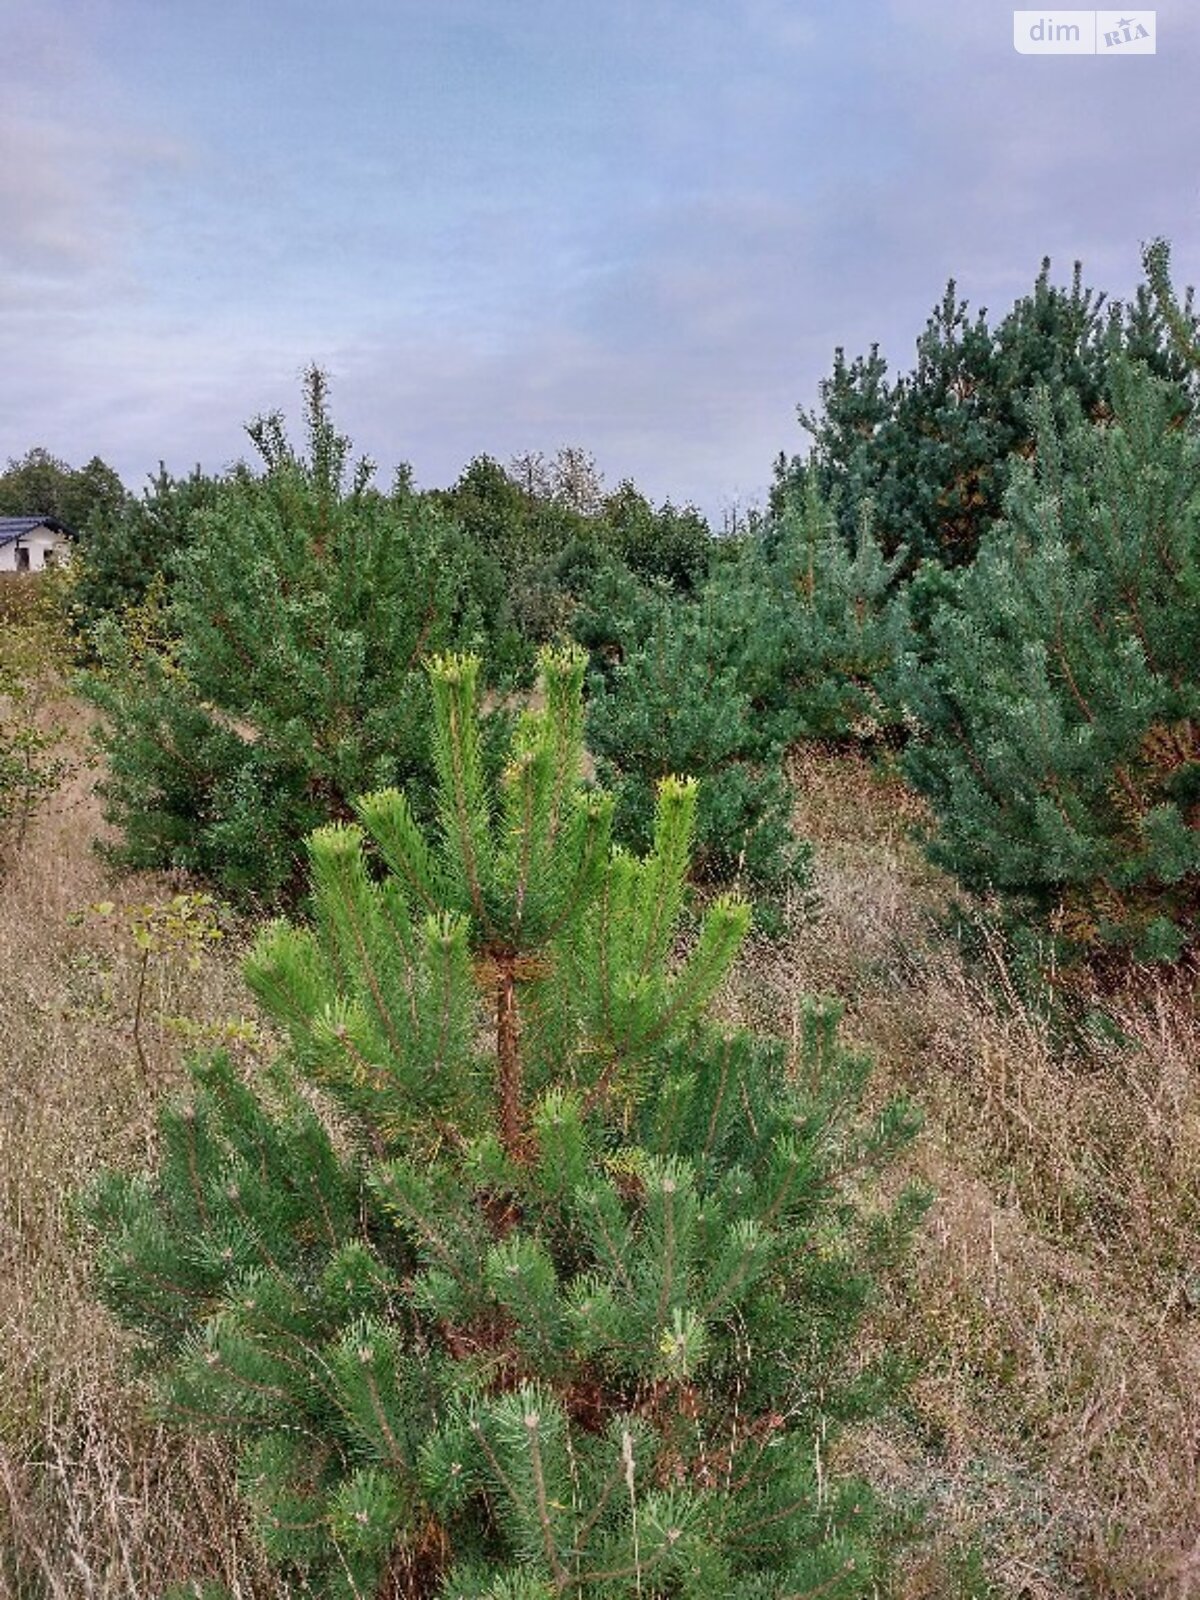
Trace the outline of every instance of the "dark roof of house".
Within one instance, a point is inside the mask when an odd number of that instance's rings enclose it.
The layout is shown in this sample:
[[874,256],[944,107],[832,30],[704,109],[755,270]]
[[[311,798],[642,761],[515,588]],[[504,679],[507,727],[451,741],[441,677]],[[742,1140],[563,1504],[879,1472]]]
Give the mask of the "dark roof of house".
[[27,535],[35,529],[44,527],[73,539],[77,537],[76,531],[53,515],[40,516],[34,515],[19,517],[0,517],[0,546],[10,543]]

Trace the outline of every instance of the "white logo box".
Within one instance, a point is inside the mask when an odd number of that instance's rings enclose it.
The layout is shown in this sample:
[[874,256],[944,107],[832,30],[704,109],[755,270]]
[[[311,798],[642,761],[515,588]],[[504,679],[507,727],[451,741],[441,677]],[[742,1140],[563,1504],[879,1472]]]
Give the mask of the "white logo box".
[[1019,53],[1034,55],[1143,55],[1156,53],[1156,11],[1019,10],[1013,12],[1014,46]]

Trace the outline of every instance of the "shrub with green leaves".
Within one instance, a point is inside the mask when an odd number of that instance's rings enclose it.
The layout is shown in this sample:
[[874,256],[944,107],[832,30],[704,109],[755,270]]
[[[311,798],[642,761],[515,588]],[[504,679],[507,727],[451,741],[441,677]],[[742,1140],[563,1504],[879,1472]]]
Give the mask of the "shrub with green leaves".
[[0,515],[52,515],[62,520],[85,540],[96,527],[118,514],[129,497],[115,470],[95,455],[83,467],[73,468],[43,447],[35,445],[21,459],[9,458],[0,476]]
[[551,461],[536,453],[517,457],[506,468],[485,455],[470,462],[451,489],[431,492],[430,498],[463,528],[470,567],[470,582],[486,629],[489,661],[499,681],[527,688],[532,682],[538,648],[566,633],[578,601],[589,591],[600,568],[617,566],[670,592],[690,593],[700,586],[708,570],[714,546],[706,522],[693,507],[654,506],[627,480],[605,496],[596,464],[581,448],[562,448]]
[[660,583],[674,593],[686,595],[696,593],[703,585],[715,560],[716,546],[706,521],[693,506],[675,507],[669,500],[656,509],[631,481],[626,480],[604,500],[602,509],[603,541],[634,574],[645,581]]
[[194,1096],[164,1109],[159,1165],[143,1178],[108,1177],[91,1198],[104,1298],[137,1334],[162,1415],[183,1427],[217,1429],[234,1442],[240,1484],[261,1543],[302,1593],[418,1600],[776,1600],[810,1592],[847,1600],[879,1593],[891,1541],[886,1513],[865,1485],[840,1476],[831,1463],[839,1430],[886,1405],[897,1374],[864,1361],[854,1339],[878,1267],[891,1262],[921,1203],[867,1204],[871,1175],[913,1132],[907,1108],[861,1109],[868,1064],[836,1042],[836,1010],[811,1005],[792,1048],[706,1023],[707,1002],[735,957],[750,917],[744,901],[717,899],[686,949],[677,946],[697,791],[676,778],[660,787],[653,851],[642,859],[610,847],[611,798],[581,785],[583,654],[542,658],[545,709],[522,718],[500,783],[486,780],[476,706],[476,661],[452,656],[433,663],[437,825],[423,832],[400,791],[379,791],[311,839],[314,926],[275,923],[260,936],[246,976],[287,1048],[261,1083],[246,1083],[221,1055],[196,1067]]
[[65,759],[61,754],[62,734],[59,728],[40,726],[32,717],[28,696],[24,690],[18,689],[3,697],[8,703],[8,709],[0,708],[0,845],[13,840],[18,846],[22,843],[34,810],[40,800],[56,788],[66,769]]
[[1113,420],[1056,425],[1048,394],[1036,401],[1037,461],[1016,465],[1002,523],[989,535],[972,569],[922,588],[927,640],[902,663],[897,691],[926,731],[906,756],[906,771],[937,812],[938,831],[929,853],[974,890],[991,889],[1038,913],[1073,945],[1131,950],[1143,958],[1175,958],[1198,942],[1200,912],[1200,432],[1181,389],[1128,362],[1113,369]]

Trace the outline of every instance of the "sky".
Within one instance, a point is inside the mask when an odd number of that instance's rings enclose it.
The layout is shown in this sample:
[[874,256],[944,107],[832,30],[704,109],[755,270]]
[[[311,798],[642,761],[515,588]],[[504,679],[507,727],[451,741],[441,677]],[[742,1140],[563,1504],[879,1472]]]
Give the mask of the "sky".
[[1062,282],[1080,258],[1087,282],[1121,297],[1138,283],[1142,242],[1170,238],[1177,282],[1200,282],[1200,5],[1188,0],[1158,6],[1155,56],[1023,56],[1013,48],[1013,8],[980,0],[329,0],[0,0],[0,463],[39,444],[75,466],[99,454],[136,490],[157,467],[216,470],[251,452],[243,425],[260,412],[283,409],[299,438],[300,374],[314,361],[330,373],[334,419],[387,480],[406,461],[421,487],[450,485],[471,457],[584,446],[612,486],[629,477],[654,500],[696,504],[716,523],[764,500],[776,455],[806,448],[796,408],[813,404],[839,344],[853,356],[878,341],[894,369],[910,366],[916,339],[951,275],[968,302],[1000,314],[1031,285],[1044,255]]

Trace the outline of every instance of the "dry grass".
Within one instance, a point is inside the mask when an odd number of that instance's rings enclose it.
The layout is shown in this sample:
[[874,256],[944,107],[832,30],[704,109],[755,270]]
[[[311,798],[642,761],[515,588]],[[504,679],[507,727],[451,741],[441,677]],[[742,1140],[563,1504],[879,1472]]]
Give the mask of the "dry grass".
[[799,991],[831,993],[847,1001],[845,1032],[879,1062],[878,1092],[902,1091],[920,1102],[927,1124],[908,1165],[938,1196],[915,1255],[875,1318],[873,1338],[915,1356],[921,1370],[900,1427],[860,1442],[861,1457],[879,1477],[928,1500],[934,1534],[910,1570],[904,1600],[956,1593],[950,1552],[971,1549],[994,1594],[1040,1600],[1200,1596],[1200,1045],[1195,974],[1132,973],[1123,993],[1095,998],[1096,1033],[1065,1045],[1020,998],[996,943],[972,966],[940,930],[951,888],[922,861],[909,836],[921,810],[899,783],[850,758],[809,751],[796,763],[797,827],[816,844],[820,915],[781,946],[760,945],[729,999],[740,1015],[786,1028]]
[[[931,1534],[909,1564],[898,1600],[990,1593],[1007,1600],[1183,1600],[1200,1593],[1200,1244],[1200,1041],[1191,986],[1142,978],[1104,1003],[1109,1029],[1067,1049],[1014,994],[999,951],[973,969],[937,928],[950,891],[910,842],[921,809],[902,786],[852,759],[810,752],[795,764],[798,829],[816,842],[821,914],[782,944],[756,943],[724,1000],[740,1018],[787,1029],[801,993],[832,993],[847,1001],[846,1033],[877,1056],[879,1095],[902,1089],[923,1104],[928,1125],[908,1164],[939,1196],[912,1259],[879,1308],[869,1337],[915,1356],[921,1373],[896,1424],[857,1440],[857,1457],[877,1478],[927,1501]],[[91,772],[80,760],[0,882],[0,1036],[5,1040],[0,1147],[0,1593],[57,1600],[151,1596],[184,1575],[220,1578],[241,1596],[275,1594],[243,1534],[219,1447],[170,1436],[149,1423],[117,1330],[94,1302],[70,1197],[105,1163],[144,1164],[156,1097],[181,1082],[183,1044],[173,1018],[200,1024],[243,1013],[236,935],[193,970],[180,955],[154,958],[145,1042],[153,1082],[142,1082],[129,1033],[138,959],[117,918],[77,917],[92,901],[161,899],[179,886],[157,879],[111,884],[89,846],[100,828]],[[977,1580],[964,1580],[963,1552],[974,1551]],[[66,705],[78,750],[82,714]]]
[[164,953],[149,968],[144,1042],[153,1082],[142,1082],[129,1034],[139,959],[118,917],[78,916],[96,900],[145,901],[170,895],[175,886],[149,877],[112,885],[90,847],[101,827],[79,709],[66,702],[56,708],[72,729],[72,771],[58,793],[41,808],[19,850],[10,846],[0,885],[0,1039],[4,1040],[0,1130],[0,1594],[51,1600],[130,1600],[159,1594],[165,1583],[197,1575],[222,1579],[241,1595],[273,1592],[243,1536],[219,1449],[210,1441],[185,1442],[145,1421],[145,1398],[129,1380],[123,1339],[93,1298],[72,1199],[103,1164],[143,1163],[152,1136],[153,1102],[182,1080],[180,1022],[238,1014],[246,1005],[233,950],[216,950],[194,971],[184,958]]

